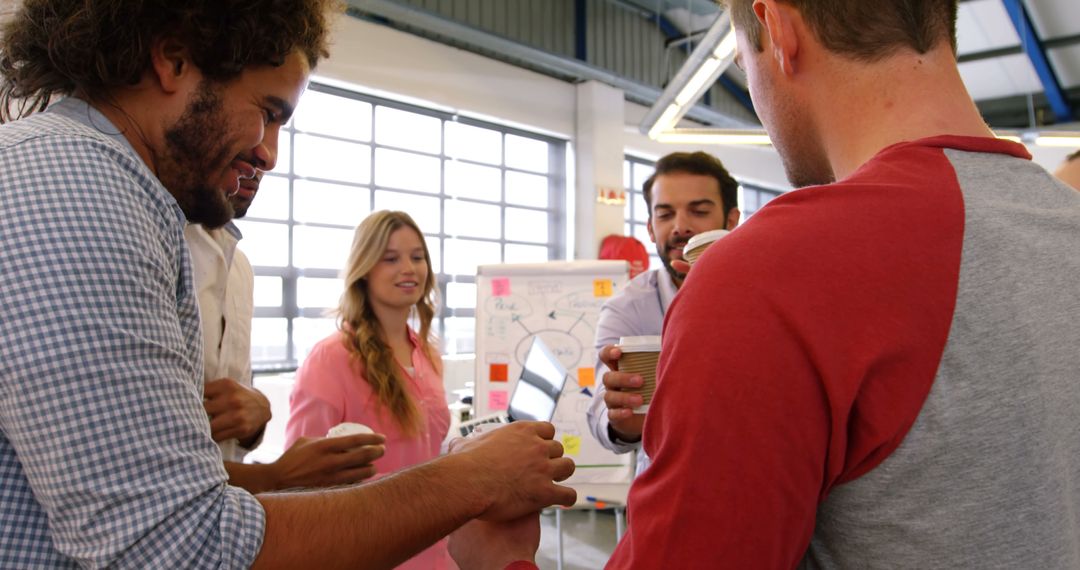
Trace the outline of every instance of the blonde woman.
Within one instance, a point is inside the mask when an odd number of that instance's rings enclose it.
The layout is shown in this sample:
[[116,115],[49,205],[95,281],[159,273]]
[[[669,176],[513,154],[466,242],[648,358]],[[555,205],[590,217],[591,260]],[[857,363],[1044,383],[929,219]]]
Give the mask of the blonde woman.
[[[345,287],[338,310],[338,331],[318,343],[301,365],[290,400],[291,414],[287,427],[287,447],[301,437],[323,437],[332,426],[345,422],[361,423],[386,436],[385,455],[374,462],[379,476],[430,460],[439,454],[440,445],[447,433],[450,420],[442,378],[442,362],[431,338],[431,325],[435,311],[434,295],[435,279],[426,245],[417,225],[405,212],[377,211],[364,220],[356,230],[346,270]],[[457,568],[450,559],[445,539],[403,564],[400,568],[423,569]],[[415,316],[420,331],[408,327],[409,316]]]

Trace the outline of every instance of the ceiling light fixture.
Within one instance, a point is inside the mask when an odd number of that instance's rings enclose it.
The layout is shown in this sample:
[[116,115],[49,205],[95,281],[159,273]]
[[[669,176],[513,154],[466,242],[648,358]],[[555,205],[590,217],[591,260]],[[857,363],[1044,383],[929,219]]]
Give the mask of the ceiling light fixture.
[[683,128],[674,129],[659,133],[655,138],[658,142],[676,144],[710,144],[743,145],[770,145],[771,141],[767,133],[762,129],[702,129]]
[[1043,131],[1039,132],[1031,133],[1035,145],[1047,147],[1073,147],[1080,148],[1080,132],[1050,131]]
[[1030,129],[1024,130],[995,130],[995,136],[1000,139],[1004,139],[1023,144],[1047,147],[1075,147],[1080,148],[1080,132],[1074,131],[1061,131]]
[[733,61],[736,48],[735,32],[731,24],[730,16],[726,11],[717,17],[696,47],[643,119],[639,129],[651,138],[663,142],[670,138],[677,123],[686,113],[717,80],[720,75]]
[[[735,59],[736,40],[729,13],[725,11],[719,15],[702,37],[699,43],[645,116],[639,128],[652,139],[662,143],[683,144],[764,145],[772,144],[764,129],[696,128],[676,128],[678,123]],[[1049,147],[1080,147],[1080,132],[1029,129],[998,131],[997,137],[1029,145]]]

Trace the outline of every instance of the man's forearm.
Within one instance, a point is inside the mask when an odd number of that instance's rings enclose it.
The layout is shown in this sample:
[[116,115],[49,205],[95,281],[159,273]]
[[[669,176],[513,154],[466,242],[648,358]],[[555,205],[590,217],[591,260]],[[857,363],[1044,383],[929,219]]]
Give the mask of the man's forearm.
[[226,461],[224,465],[229,477],[229,485],[240,487],[254,494],[269,492],[278,489],[279,486],[273,464],[248,464]]
[[393,567],[408,559],[486,510],[492,499],[478,482],[477,466],[466,457],[450,455],[368,484],[326,491],[266,494],[258,497],[266,512],[266,530],[262,549],[253,568],[289,568],[304,567],[361,569]]

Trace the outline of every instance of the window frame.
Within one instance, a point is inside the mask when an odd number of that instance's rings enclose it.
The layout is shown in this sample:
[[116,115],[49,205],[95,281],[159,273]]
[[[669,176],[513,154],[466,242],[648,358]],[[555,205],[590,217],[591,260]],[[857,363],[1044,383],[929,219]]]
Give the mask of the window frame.
[[[296,318],[326,318],[329,307],[298,307],[298,282],[300,278],[340,278],[340,269],[305,268],[296,266],[296,230],[299,226],[352,230],[356,227],[317,222],[301,222],[296,219],[297,181],[304,180],[367,189],[369,211],[375,211],[376,190],[438,199],[440,226],[437,232],[421,227],[426,238],[438,238],[440,267],[437,274],[438,306],[434,332],[442,339],[447,339],[446,318],[475,318],[475,308],[452,308],[447,305],[447,288],[450,283],[476,284],[476,275],[447,274],[445,253],[448,240],[457,238],[499,244],[500,258],[505,260],[507,245],[546,247],[549,260],[564,259],[566,250],[567,140],[521,129],[316,82],[312,82],[307,90],[370,103],[371,140],[354,139],[299,130],[292,121],[280,130],[279,139],[287,139],[289,151],[287,160],[265,176],[286,179],[288,191],[288,218],[284,220],[247,216],[239,224],[250,222],[285,225],[288,230],[288,251],[283,266],[252,265],[255,277],[279,277],[282,283],[281,305],[276,307],[254,307],[254,318],[286,319],[285,359],[253,361],[253,368],[260,373],[294,370],[298,364],[296,333]],[[369,146],[372,174],[367,183],[346,182],[296,174],[297,139],[298,135],[310,135]],[[439,190],[435,193],[379,186],[376,182],[379,166],[375,157],[380,148],[437,158],[439,162]],[[439,119],[439,151],[435,153],[397,147],[377,141],[377,110],[379,106],[432,117]],[[502,146],[499,165],[446,155],[447,125],[453,122],[499,132]],[[499,207],[501,228],[498,239],[450,235],[446,226],[447,199]],[[500,194],[498,202],[447,195],[447,165],[449,161],[500,169]],[[509,134],[548,143],[547,173],[534,172],[506,165],[506,141]],[[546,244],[506,239],[507,208],[544,212],[548,220],[548,239]],[[512,172],[546,176],[548,180],[547,208],[508,203],[506,190],[507,174]],[[443,342],[443,354],[468,354],[447,342]]]

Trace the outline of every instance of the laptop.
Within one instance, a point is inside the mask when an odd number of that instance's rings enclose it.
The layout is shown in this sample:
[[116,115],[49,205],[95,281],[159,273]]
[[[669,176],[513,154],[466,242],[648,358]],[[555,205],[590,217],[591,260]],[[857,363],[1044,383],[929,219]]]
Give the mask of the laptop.
[[551,421],[568,376],[567,371],[554,354],[539,337],[534,337],[525,358],[521,374],[509,401],[507,410],[494,413],[464,421],[458,426],[461,436],[468,436],[480,426],[494,426],[520,420],[533,421]]

